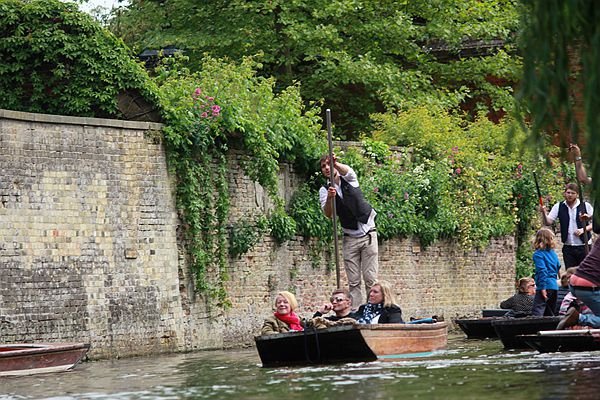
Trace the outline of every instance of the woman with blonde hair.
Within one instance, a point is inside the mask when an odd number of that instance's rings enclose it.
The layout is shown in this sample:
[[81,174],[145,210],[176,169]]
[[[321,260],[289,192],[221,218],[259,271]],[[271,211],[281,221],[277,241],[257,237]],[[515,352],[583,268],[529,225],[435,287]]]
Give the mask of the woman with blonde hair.
[[553,316],[555,311],[558,288],[557,278],[561,266],[557,255],[554,249],[556,245],[554,232],[547,228],[541,228],[536,234],[533,244],[534,249],[533,260],[535,267],[535,274],[536,292],[534,298],[532,313],[533,316]]
[[374,283],[369,291],[368,299],[368,303],[361,305],[356,313],[356,317],[359,323],[367,324],[382,323],[403,323],[402,312],[399,306],[395,302],[395,298],[390,284],[385,281],[379,281]]
[[519,279],[517,287],[518,292],[509,298],[500,303],[500,308],[505,309],[509,309],[507,316],[520,317],[531,315],[535,292],[535,282],[533,278],[529,277],[524,277]]
[[276,295],[274,306],[275,310],[273,314],[265,319],[261,330],[261,334],[273,334],[294,331],[302,331],[303,327],[299,318],[294,311],[299,306],[295,297],[290,291],[281,291]]

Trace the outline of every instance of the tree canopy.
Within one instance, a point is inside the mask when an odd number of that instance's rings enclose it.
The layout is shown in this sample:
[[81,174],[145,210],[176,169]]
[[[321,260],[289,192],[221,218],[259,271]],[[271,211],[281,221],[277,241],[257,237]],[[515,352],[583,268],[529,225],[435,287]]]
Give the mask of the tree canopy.
[[[518,94],[521,116],[531,122],[532,133],[531,138],[534,145],[547,140],[548,133],[557,133],[562,146],[581,137],[579,133],[582,129],[587,146],[582,150],[584,158],[590,162],[592,176],[600,177],[600,112],[600,23],[600,3],[593,0],[522,0],[526,6],[523,16],[524,33],[521,44],[524,58],[524,69],[522,85]],[[594,179],[592,189],[597,199],[600,195],[600,179]]]
[[302,97],[307,101],[324,101],[325,107],[332,109],[337,134],[343,138],[355,138],[371,126],[369,116],[376,112],[407,110],[415,106],[440,106],[449,110],[486,110],[502,115],[512,107],[512,85],[520,71],[519,61],[513,50],[514,35],[518,28],[519,8],[517,0],[477,1],[433,0],[429,1],[355,0],[207,0],[200,2],[193,0],[132,0],[127,8],[119,10],[110,23],[110,29],[137,51],[175,46],[191,58],[191,67],[199,68],[203,54],[237,60],[250,55],[263,64],[258,72],[263,76],[276,78],[278,87],[284,88],[295,82],[300,82]]
[[119,92],[134,89],[154,104],[158,103],[154,88],[145,70],[132,57],[130,50],[118,39],[86,14],[79,12],[76,5],[63,3],[57,0],[1,0],[0,5],[0,67],[0,108],[37,112],[84,116],[117,117],[121,115],[117,105]]

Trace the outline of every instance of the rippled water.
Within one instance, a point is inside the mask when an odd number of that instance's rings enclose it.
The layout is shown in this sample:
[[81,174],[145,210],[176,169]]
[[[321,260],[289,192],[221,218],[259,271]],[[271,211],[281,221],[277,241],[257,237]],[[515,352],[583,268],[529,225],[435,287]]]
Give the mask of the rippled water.
[[263,369],[255,349],[232,351],[201,352],[190,354],[83,363],[71,372],[26,377],[0,378],[0,400],[27,399],[132,399],[341,399],[345,400],[370,399],[402,399],[413,398],[436,399],[600,399],[600,352],[540,354],[533,351],[504,351],[499,341],[474,341],[453,337],[447,350],[424,357],[381,362],[344,364],[331,366]]

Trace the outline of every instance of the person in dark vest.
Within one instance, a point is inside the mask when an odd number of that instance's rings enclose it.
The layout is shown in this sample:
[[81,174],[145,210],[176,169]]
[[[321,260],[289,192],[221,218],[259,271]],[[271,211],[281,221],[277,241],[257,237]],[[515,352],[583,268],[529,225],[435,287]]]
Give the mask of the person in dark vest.
[[565,200],[554,205],[548,214],[544,206],[540,206],[544,216],[544,224],[551,225],[558,219],[560,226],[561,238],[563,246],[562,252],[565,268],[577,266],[582,262],[586,255],[585,246],[586,241],[591,247],[591,233],[592,227],[590,220],[593,214],[593,207],[588,202],[582,203],[579,200],[579,189],[577,184],[573,183],[567,184],[563,193]]
[[[361,287],[361,279],[364,280],[365,289],[367,294],[377,279],[378,271],[378,242],[375,221],[376,212],[370,204],[366,201],[360,188],[357,176],[353,169],[347,165],[338,162],[334,155],[334,183],[327,181],[328,187],[322,186],[319,193],[322,210],[329,219],[333,217],[333,201],[335,201],[336,213],[342,227],[343,235],[342,250],[345,270],[348,282],[350,294],[355,305],[362,304],[363,297]],[[328,155],[324,155],[320,161],[321,171],[325,177],[330,178],[330,163]]]

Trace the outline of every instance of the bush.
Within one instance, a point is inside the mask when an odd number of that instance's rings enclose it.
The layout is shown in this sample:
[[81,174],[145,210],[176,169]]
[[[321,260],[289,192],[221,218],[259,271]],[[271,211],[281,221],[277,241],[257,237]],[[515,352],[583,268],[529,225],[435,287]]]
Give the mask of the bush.
[[0,90],[0,108],[32,112],[79,116],[108,117],[121,117],[117,104],[117,96],[122,92],[128,90],[141,93],[145,99],[154,104],[158,104],[155,88],[142,66],[135,62],[130,52],[123,43],[86,14],[78,11],[77,5],[64,3],[57,0],[5,0],[0,3]]

